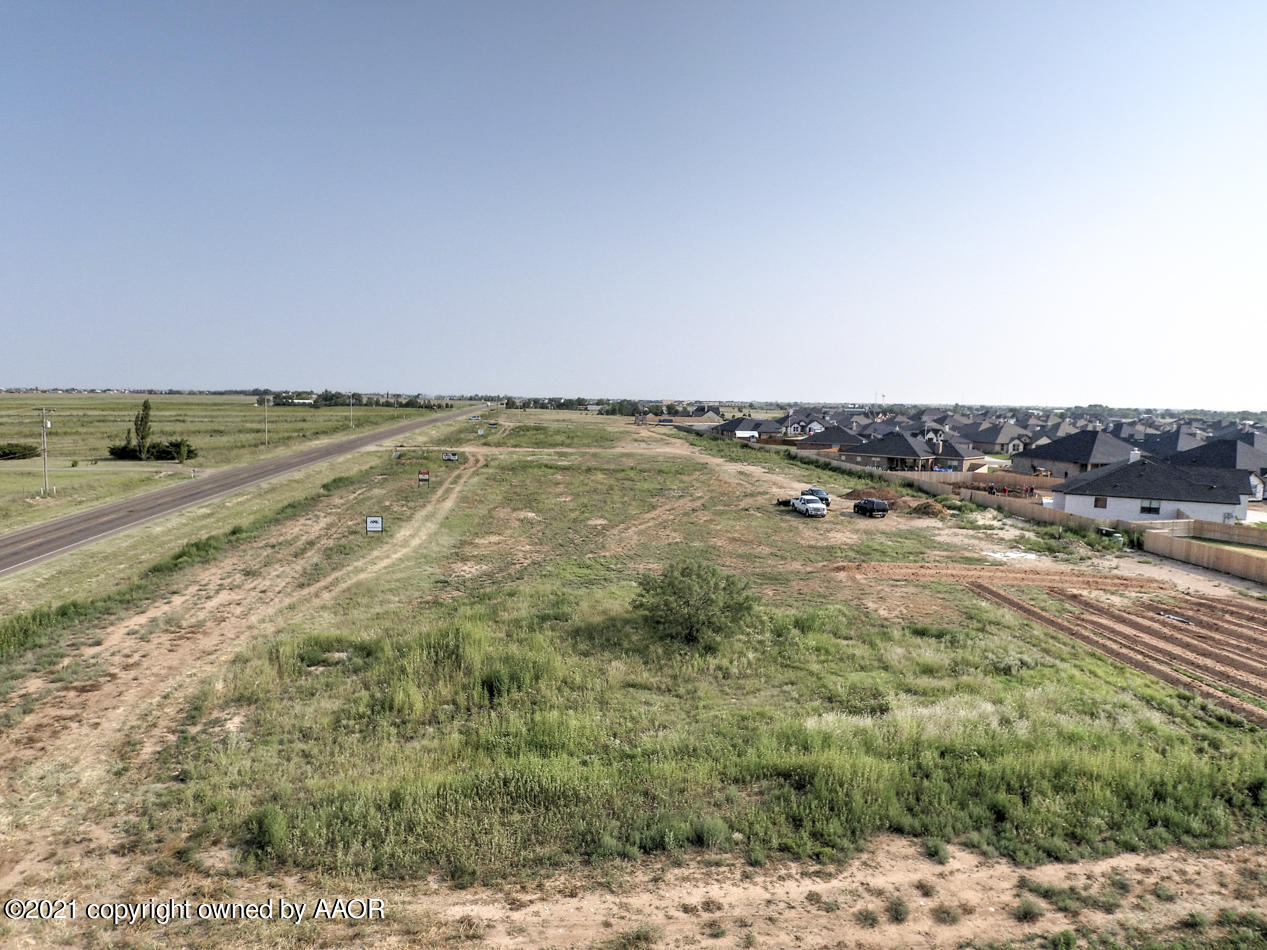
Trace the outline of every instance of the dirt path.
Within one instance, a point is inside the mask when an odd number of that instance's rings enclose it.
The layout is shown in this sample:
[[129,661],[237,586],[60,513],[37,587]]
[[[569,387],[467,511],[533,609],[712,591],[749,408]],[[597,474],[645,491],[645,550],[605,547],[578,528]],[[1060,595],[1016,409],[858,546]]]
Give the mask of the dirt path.
[[[888,948],[952,948],[975,942],[1001,942],[1078,927],[1110,931],[1127,920],[1151,930],[1165,928],[1193,911],[1214,918],[1219,908],[1233,904],[1227,884],[1267,865],[1267,847],[1215,852],[1177,851],[1154,855],[1123,855],[1108,859],[1026,869],[954,848],[946,866],[931,863],[914,840],[884,835],[842,868],[784,867],[756,870],[739,866],[617,870],[617,882],[607,891],[560,879],[539,892],[455,894],[441,912],[449,921],[477,921],[484,934],[480,946],[500,950],[540,947],[588,947],[644,927],[659,931],[657,946],[711,945],[742,946],[750,932],[757,947]],[[1049,912],[1035,922],[1019,923],[1011,914],[1019,899],[1020,878],[1097,894],[1116,894],[1122,908],[1116,911],[1084,909],[1077,915]],[[909,918],[897,924],[888,918],[887,904],[896,895],[908,904]],[[863,926],[855,914],[869,910],[879,918],[876,926]],[[1171,901],[1156,900],[1157,885],[1177,896]]]
[[462,488],[485,463],[477,459],[443,483],[396,535],[391,553],[368,562],[357,561],[303,587],[302,574],[322,560],[322,540],[334,535],[344,515],[333,509],[296,518],[264,537],[190,574],[182,592],[101,629],[97,644],[74,653],[71,659],[80,664],[101,663],[103,674],[61,689],[42,676],[20,686],[9,706],[53,689],[0,738],[0,794],[8,807],[0,820],[0,895],[9,893],[22,879],[44,876],[94,850],[106,851],[112,836],[93,815],[119,793],[109,791],[110,773],[119,761],[156,750],[173,738],[192,690],[241,648],[276,629],[281,614],[300,603],[306,608],[326,602],[373,572],[384,570],[430,538],[459,498]]

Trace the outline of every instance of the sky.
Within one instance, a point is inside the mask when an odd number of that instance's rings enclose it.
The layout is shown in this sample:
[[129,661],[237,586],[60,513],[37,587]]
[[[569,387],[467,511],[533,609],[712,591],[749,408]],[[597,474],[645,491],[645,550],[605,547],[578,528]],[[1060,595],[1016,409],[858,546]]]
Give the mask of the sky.
[[287,388],[645,398],[1139,406],[1263,410],[1267,405],[1260,345],[1267,321],[1267,3],[1251,2],[848,0],[572,0],[92,2],[0,0],[0,387]]

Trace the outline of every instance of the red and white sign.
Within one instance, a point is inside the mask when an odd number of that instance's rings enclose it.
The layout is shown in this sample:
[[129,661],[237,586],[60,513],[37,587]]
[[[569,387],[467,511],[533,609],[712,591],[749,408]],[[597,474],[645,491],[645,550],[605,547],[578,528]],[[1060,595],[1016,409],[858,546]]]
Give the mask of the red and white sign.
[[418,481],[421,483],[425,482],[429,482],[429,470],[419,470],[418,475]]

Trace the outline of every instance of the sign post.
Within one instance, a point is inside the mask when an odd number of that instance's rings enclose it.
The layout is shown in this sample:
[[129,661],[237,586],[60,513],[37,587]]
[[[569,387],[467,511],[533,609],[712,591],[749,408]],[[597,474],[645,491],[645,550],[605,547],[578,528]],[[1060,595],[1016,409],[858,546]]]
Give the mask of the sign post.
[[365,528],[367,535],[371,533],[382,533],[384,529],[382,516],[367,516],[365,519]]

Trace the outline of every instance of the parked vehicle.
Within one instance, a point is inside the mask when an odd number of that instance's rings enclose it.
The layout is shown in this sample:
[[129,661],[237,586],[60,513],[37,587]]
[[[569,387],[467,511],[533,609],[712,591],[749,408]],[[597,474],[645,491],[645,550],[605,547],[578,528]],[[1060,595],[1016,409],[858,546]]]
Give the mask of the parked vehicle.
[[827,513],[827,508],[820,499],[813,495],[805,494],[791,501],[792,508],[807,517],[825,517]]
[[875,498],[863,498],[855,502],[854,507],[854,513],[864,515],[870,517],[885,517],[889,510],[889,506],[887,502],[881,499]]
[[444,461],[450,461],[454,462],[459,461],[459,453],[455,452],[443,452],[440,458]]
[[1110,527],[1101,526],[1096,529],[1098,536],[1110,538],[1115,541],[1120,545],[1124,544],[1124,536],[1119,532]]
[[830,508],[831,500],[829,495],[825,490],[818,488],[808,488],[802,491],[802,495],[812,495],[820,499],[826,507]]

